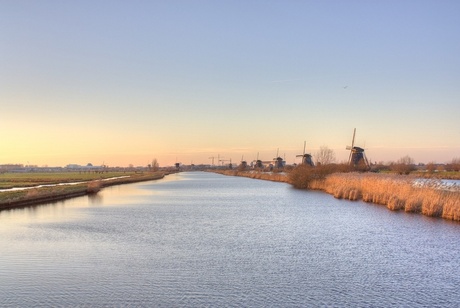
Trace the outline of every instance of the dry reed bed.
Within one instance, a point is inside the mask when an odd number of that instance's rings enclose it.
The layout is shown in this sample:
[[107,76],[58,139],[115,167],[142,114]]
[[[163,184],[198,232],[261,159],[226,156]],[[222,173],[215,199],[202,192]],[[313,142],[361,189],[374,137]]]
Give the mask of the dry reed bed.
[[440,217],[451,220],[460,221],[460,186],[444,186],[440,180],[420,180],[415,177],[396,175],[368,173],[334,173],[321,177],[310,177],[307,182],[301,185],[293,182],[300,179],[294,179],[282,173],[268,173],[229,170],[212,170],[213,172],[231,176],[242,176],[251,178],[290,183],[299,188],[317,190],[321,190],[333,195],[336,199],[361,200],[366,202],[384,205],[391,210],[403,210],[407,212],[420,213],[429,216],[436,217]]
[[434,180],[417,181],[415,178],[405,176],[362,173],[335,173],[327,176],[325,180],[313,181],[309,188],[322,190],[335,196],[333,197],[354,200],[361,200],[387,206],[391,210],[403,210],[407,212],[421,213],[425,215],[460,221],[460,187],[456,186],[445,186],[440,181]]

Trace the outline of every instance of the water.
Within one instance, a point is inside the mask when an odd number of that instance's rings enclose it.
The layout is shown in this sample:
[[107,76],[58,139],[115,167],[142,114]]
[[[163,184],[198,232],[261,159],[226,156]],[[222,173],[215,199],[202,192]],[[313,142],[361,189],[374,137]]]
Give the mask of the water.
[[423,307],[457,307],[460,303],[460,224],[418,215],[389,211],[385,207],[336,199],[326,194],[296,190],[286,184],[196,172],[171,175],[162,180],[104,188],[96,197],[83,197],[41,206],[0,212],[0,306],[5,307],[115,307],[133,306],[154,307],[280,307],[329,306],[377,307],[400,306]]

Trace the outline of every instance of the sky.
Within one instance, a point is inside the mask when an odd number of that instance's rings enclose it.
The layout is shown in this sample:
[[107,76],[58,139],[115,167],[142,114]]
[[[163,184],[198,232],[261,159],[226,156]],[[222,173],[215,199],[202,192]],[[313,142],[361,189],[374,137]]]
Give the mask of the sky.
[[68,164],[123,166],[144,166],[157,159],[161,167],[177,163],[210,164],[213,157],[238,163],[242,160],[270,160],[278,154],[289,163],[300,162],[295,156],[303,153],[304,140],[313,157],[322,145],[333,150],[338,162],[347,161],[354,127],[356,131],[355,145],[364,147],[369,161],[387,163],[408,155],[418,162],[447,163],[460,156],[460,2],[455,0],[379,1],[374,0],[274,1],[207,1],[203,0],[133,1],[99,0],[66,1],[0,0],[0,164],[17,163],[28,165],[64,166]]

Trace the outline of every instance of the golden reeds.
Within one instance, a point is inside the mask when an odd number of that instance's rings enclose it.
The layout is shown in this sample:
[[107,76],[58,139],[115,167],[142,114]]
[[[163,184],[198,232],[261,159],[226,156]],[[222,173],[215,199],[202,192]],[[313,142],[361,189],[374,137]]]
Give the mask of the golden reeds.
[[342,173],[326,166],[313,168],[301,165],[288,173],[288,177],[280,173],[273,173],[227,170],[212,170],[217,173],[275,181],[288,182],[296,188],[318,190],[324,191],[339,199],[360,200],[367,202],[384,205],[389,209],[394,211],[403,210],[407,212],[420,213],[430,216],[460,221],[460,186],[448,186],[439,180],[422,179],[411,176],[391,174],[363,173],[356,172],[348,173]]
[[455,220],[460,220],[460,189],[456,186],[445,186],[439,180],[420,181],[413,177],[394,175],[388,175],[364,173],[335,173],[326,177],[323,190],[333,195],[337,198],[342,198],[352,200],[356,200],[361,199],[366,202],[370,202],[387,206],[391,210],[402,210],[409,212],[421,213],[428,216],[439,217]]

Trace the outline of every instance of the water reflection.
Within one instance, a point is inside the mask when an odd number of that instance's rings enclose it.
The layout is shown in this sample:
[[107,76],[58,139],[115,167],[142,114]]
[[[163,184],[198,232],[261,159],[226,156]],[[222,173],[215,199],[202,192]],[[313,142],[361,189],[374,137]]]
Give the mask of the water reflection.
[[82,197],[38,207],[0,212],[0,303],[4,306],[125,306],[167,307],[226,306],[272,306],[293,307],[316,306],[365,306],[379,307],[398,306],[425,307],[432,306],[455,307],[460,301],[457,287],[460,283],[460,224],[417,215],[388,211],[385,207],[335,199],[323,193],[296,190],[285,184],[196,172],[179,174],[161,181],[132,184],[105,188],[95,197]]
[[103,198],[102,194],[92,194],[88,195],[89,204],[92,205],[96,205],[103,204],[103,202],[104,198]]

